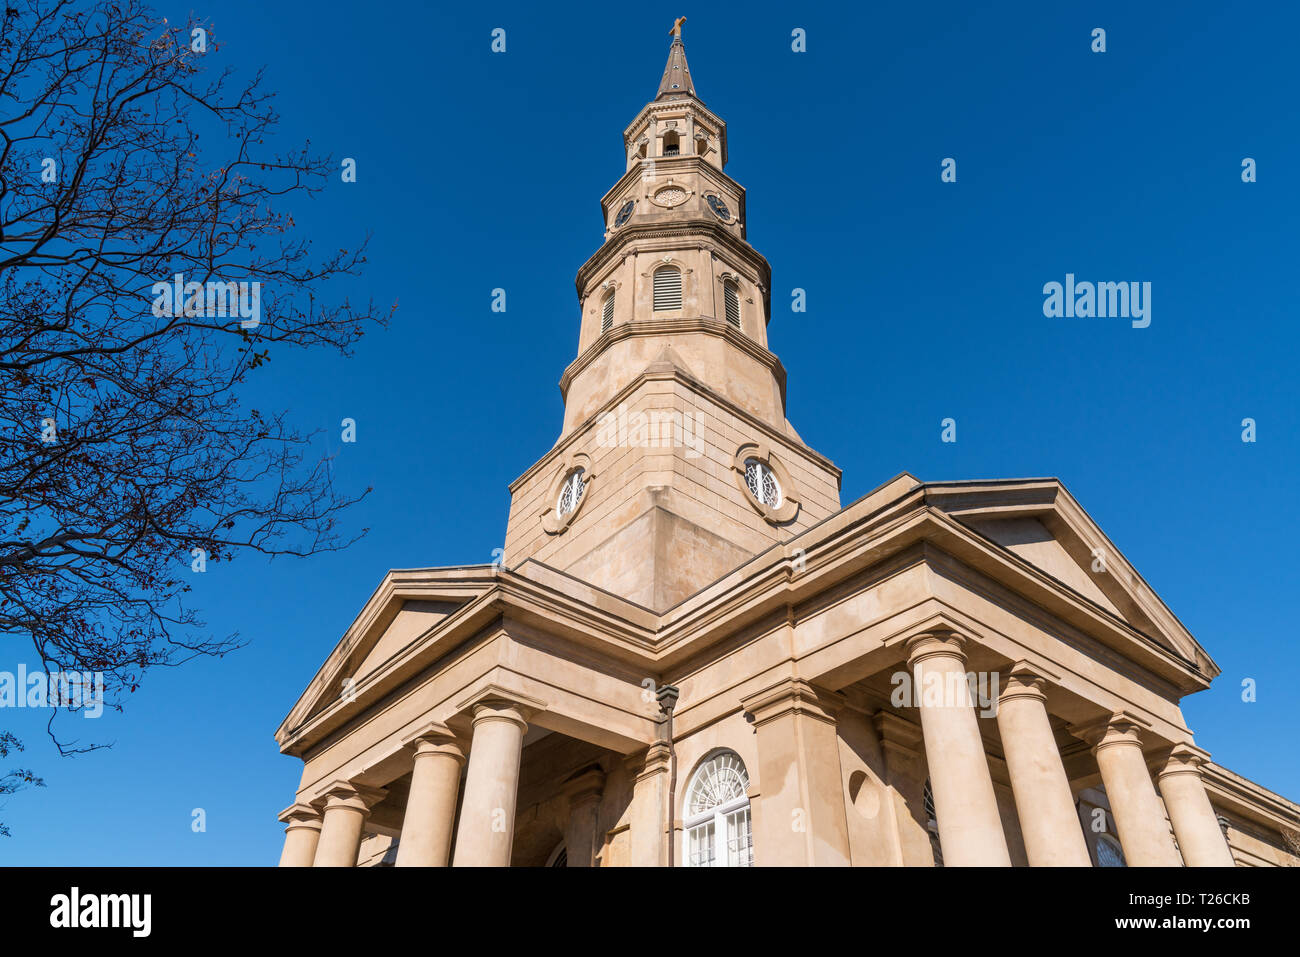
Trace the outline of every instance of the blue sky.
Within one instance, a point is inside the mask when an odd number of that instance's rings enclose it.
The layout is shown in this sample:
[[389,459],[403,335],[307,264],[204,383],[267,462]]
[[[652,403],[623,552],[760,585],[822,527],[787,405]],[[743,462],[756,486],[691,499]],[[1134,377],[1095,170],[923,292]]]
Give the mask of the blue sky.
[[[301,427],[327,429],[341,487],[375,491],[348,519],[370,534],[346,552],[301,560],[242,559],[196,577],[194,596],[215,635],[239,632],[250,644],[230,657],[152,673],[124,714],[62,722],[65,736],[116,743],[113,749],[62,760],[44,737],[44,716],[17,710],[3,715],[48,787],[11,796],[0,810],[14,836],[0,840],[0,861],[23,864],[271,864],[283,835],[275,814],[292,801],[301,764],[278,754],[272,733],[387,569],[489,562],[503,539],[510,483],[555,442],[563,413],[556,380],[577,349],[575,272],[603,239],[599,199],[625,169],[620,132],[657,89],[673,17],[681,15],[698,95],[729,123],[730,174],[747,188],[749,239],[774,267],[770,344],[789,370],[789,416],[807,442],[842,467],[844,504],[905,469],[926,480],[1058,476],[1224,669],[1212,689],[1183,702],[1195,739],[1226,766],[1294,799],[1300,796],[1293,738],[1300,718],[1295,473],[1300,461],[1294,372],[1297,177],[1295,9],[1103,4],[679,5],[383,4],[382,15],[348,2],[202,3],[221,44],[213,66],[266,67],[282,118],[282,139],[358,160],[358,177],[294,208],[297,223],[327,249],[372,233],[369,270],[345,291],[400,305],[389,330],[366,337],[354,359],[276,352],[251,388],[251,406],[288,409]],[[1082,279],[1152,282],[1152,322],[1044,318],[1042,286],[1070,272]],[[358,442],[339,446],[341,418],[358,421]],[[957,159],[957,183],[940,183],[942,158]],[[1092,28],[1107,29],[1107,53],[1090,52]],[[1258,183],[1241,182],[1242,158],[1258,161]],[[939,441],[944,417],[957,419],[958,442]],[[807,290],[807,313],[790,312],[792,288]],[[507,289],[507,313],[489,311],[495,287]],[[1244,417],[1258,421],[1258,442],[1240,441]],[[489,51],[494,27],[507,30],[507,52]],[[11,643],[0,668],[12,669],[27,651]],[[807,30],[807,53],[791,52],[793,28]],[[1241,701],[1242,679],[1258,681],[1258,701]],[[191,832],[192,809],[205,809],[207,832]],[[191,6],[171,3],[160,12],[181,21]]]

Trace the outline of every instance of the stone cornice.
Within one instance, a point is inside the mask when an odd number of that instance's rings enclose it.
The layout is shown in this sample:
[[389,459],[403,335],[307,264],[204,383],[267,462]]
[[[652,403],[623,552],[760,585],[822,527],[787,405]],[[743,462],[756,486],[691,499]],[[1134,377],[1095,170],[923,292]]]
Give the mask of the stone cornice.
[[[1182,690],[1198,690],[1209,682],[1163,648],[1013,555],[992,549],[951,517],[918,505],[923,497],[918,487],[883,506],[872,508],[844,527],[833,527],[825,541],[815,542],[817,527],[763,553],[725,578],[723,588],[710,595],[711,588],[660,616],[611,595],[596,602],[563,592],[564,577],[556,575],[552,586],[541,585],[517,571],[501,571],[479,597],[439,622],[357,683],[354,701],[337,698],[318,711],[310,694],[305,694],[276,735],[283,751],[299,754],[461,645],[507,614],[589,650],[654,675],[669,670],[729,633],[833,588],[856,573],[922,541],[955,552],[954,541],[983,550],[983,562],[997,564],[997,577],[1025,593],[1042,589],[1037,601],[1131,660],[1175,680]],[[794,551],[806,546],[804,571],[794,569]],[[587,592],[599,591],[571,580]]]
[[1212,678],[1220,673],[1218,666],[1112,542],[1108,538],[1057,478],[931,483],[927,485],[927,502],[966,522],[1012,518],[1039,518],[1061,545],[1078,561],[1090,560],[1094,549],[1102,549],[1106,563],[1106,577],[1097,579],[1096,583],[1127,619],[1138,619],[1140,629],[1147,621],[1155,629],[1166,634],[1184,656],[1199,658],[1198,666]]
[[[489,627],[499,628],[505,615],[648,674],[664,673],[752,623],[828,593],[843,581],[922,544],[965,562],[1100,643],[1186,693],[1208,686],[1208,679],[1187,662],[1102,608],[1009,551],[997,548],[952,517],[925,505],[925,486],[917,485],[884,501],[870,495],[783,544],[773,546],[700,593],[659,615],[531,561],[481,582],[482,593],[419,636],[356,684],[354,700],[335,698],[318,707],[330,683],[314,682],[276,734],[284,752],[300,753]],[[337,674],[337,652],[322,669],[323,674]],[[404,599],[395,588],[384,601],[399,605]],[[367,608],[365,615],[382,618],[381,608]],[[929,561],[923,548],[917,561]]]
[[[565,369],[559,381],[562,399],[567,402],[568,391],[574,379],[611,345],[627,339],[697,333],[723,339],[770,370],[779,387],[783,404],[785,400],[787,375],[785,368],[777,356],[723,320],[701,317],[692,319],[641,319],[617,324],[602,334]],[[698,381],[698,386],[723,403],[730,404],[705,383]]]
[[575,279],[575,291],[581,299],[593,278],[593,273],[599,273],[614,259],[623,257],[625,249],[635,241],[649,239],[663,239],[682,240],[681,247],[687,247],[714,242],[737,258],[748,262],[758,271],[766,299],[770,294],[771,267],[765,257],[746,241],[738,237],[722,224],[701,218],[679,222],[654,222],[624,226],[595,252],[579,269]]
[[1255,822],[1275,829],[1288,828],[1300,832],[1300,805],[1273,792],[1212,762],[1206,762],[1201,768],[1202,777],[1209,797],[1213,804],[1222,806]]

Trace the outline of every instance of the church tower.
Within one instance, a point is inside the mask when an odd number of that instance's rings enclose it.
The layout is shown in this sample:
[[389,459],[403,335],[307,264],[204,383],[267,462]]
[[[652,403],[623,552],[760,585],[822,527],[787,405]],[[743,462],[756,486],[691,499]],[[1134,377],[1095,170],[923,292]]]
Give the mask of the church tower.
[[726,123],[706,106],[696,91],[681,35],[682,18],[674,25],[668,59],[655,98],[641,109],[623,133],[626,171],[601,200],[605,242],[579,270],[575,281],[580,309],[577,354],[559,380],[566,410],[560,435],[552,450],[512,484],[505,550],[507,567],[532,559],[656,611],[665,610],[700,590],[749,558],[839,511],[840,471],[803,443],[785,416],[785,369],[766,345],[771,303],[770,265],[747,241],[745,190],[724,171],[728,159]]

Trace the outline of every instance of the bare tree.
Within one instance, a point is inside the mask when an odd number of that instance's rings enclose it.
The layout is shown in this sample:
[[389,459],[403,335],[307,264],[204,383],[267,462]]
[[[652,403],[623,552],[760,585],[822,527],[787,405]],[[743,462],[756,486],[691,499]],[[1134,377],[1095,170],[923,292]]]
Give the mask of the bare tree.
[[[213,640],[184,599],[192,563],[226,561],[243,552],[304,555],[347,545],[336,524],[339,511],[355,500],[333,489],[327,462],[312,458],[312,435],[297,432],[284,415],[241,406],[239,387],[291,347],[349,351],[365,330],[388,320],[374,305],[322,299],[322,284],[360,270],[365,245],[316,255],[280,206],[285,199],[318,192],[338,168],[306,148],[277,153],[268,146],[278,121],[259,71],[244,83],[223,68],[210,25],[169,26],[136,0],[79,3],[8,0],[0,28],[0,577],[0,636],[29,639],[47,671],[102,673],[106,706],[118,708],[149,668],[232,650],[239,636]],[[0,779],[0,794],[41,781],[20,769]],[[52,711],[50,732],[63,754],[83,749],[55,734]],[[2,735],[0,757],[23,746],[11,735]]]

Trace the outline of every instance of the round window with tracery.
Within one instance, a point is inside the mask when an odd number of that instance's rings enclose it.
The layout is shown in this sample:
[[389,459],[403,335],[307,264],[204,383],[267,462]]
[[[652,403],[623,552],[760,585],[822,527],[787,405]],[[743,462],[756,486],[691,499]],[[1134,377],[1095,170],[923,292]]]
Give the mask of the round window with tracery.
[[780,508],[782,501],[782,492],[779,482],[770,466],[755,459],[745,459],[745,481],[750,492],[759,503],[774,509]]
[[556,518],[563,518],[575,510],[581,500],[584,491],[583,468],[577,468],[567,477],[561,487],[556,507]]

